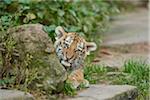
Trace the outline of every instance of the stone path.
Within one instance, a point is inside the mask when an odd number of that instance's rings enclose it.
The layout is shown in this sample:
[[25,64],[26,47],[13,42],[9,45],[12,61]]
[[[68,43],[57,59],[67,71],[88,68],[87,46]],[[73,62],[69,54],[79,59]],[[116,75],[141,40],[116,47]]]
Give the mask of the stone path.
[[103,44],[101,45],[108,45],[125,44],[129,44],[143,42],[148,42],[148,41],[150,42],[148,39],[148,9],[141,9],[134,11],[134,12],[121,15],[116,18],[116,21],[113,22],[111,26],[110,24],[110,30],[109,28],[108,32],[104,33],[103,35],[104,39],[103,37]]
[[136,88],[137,87],[126,85],[91,85],[90,88],[80,91],[76,97],[74,98],[64,99],[67,100],[133,100],[137,97],[138,93],[138,92]]
[[150,64],[150,58],[148,56],[150,49],[150,45],[147,43],[136,43],[136,44],[120,45],[104,46],[100,48],[102,49],[98,52],[97,56],[93,62],[95,64],[99,64],[111,67],[115,67],[119,68],[123,66],[125,61],[132,60],[144,61],[149,64]]
[[16,90],[12,90],[0,89],[0,100],[34,100],[34,98],[31,94],[20,91]]
[[100,64],[105,65],[111,67],[119,67],[123,66],[124,62],[130,59],[139,60],[145,61],[150,64],[150,58],[148,57],[150,49],[150,45],[149,43],[150,41],[148,37],[148,10],[146,9],[140,9],[132,13],[121,15],[116,18],[116,21],[113,22],[108,32],[104,33],[103,36],[103,42],[104,43],[100,44],[101,48],[98,54],[98,55],[93,62],[96,64]]

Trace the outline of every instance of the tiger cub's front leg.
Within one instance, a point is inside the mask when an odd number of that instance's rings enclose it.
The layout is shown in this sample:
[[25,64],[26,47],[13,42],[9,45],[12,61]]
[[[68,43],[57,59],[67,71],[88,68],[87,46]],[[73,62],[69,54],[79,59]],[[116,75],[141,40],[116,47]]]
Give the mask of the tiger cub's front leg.
[[74,89],[78,88],[82,83],[83,87],[89,87],[89,83],[88,80],[84,79],[84,76],[83,71],[80,67],[80,69],[77,69],[71,72],[69,76],[68,74],[68,77],[67,82],[71,84],[71,85]]

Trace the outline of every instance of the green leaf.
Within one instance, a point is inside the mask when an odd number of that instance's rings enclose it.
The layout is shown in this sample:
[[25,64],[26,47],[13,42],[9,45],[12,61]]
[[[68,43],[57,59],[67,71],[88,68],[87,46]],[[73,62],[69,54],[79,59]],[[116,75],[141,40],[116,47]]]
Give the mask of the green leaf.
[[88,31],[88,27],[84,25],[83,28],[84,32],[87,33]]
[[70,13],[75,17],[76,17],[76,14],[74,10],[69,10]]
[[29,10],[31,8],[28,6],[22,6],[22,10]]
[[75,26],[71,26],[68,31],[72,32],[76,32],[80,30],[82,28]]
[[12,0],[4,0],[4,3],[9,4],[11,4]]
[[80,35],[78,36],[86,37],[84,33],[82,32],[77,33]]
[[39,18],[43,19],[44,15],[44,13],[42,12],[38,12],[37,15]]
[[60,17],[64,16],[65,12],[62,10],[58,10],[58,12],[57,12]]
[[44,26],[44,31],[49,32],[47,33],[53,32],[54,32],[54,31],[56,27],[55,25],[52,25],[48,26]]
[[33,0],[17,0],[20,2],[18,3],[28,4]]
[[6,26],[12,25],[11,24],[11,22],[12,16],[8,16],[10,15],[6,16],[1,16],[0,20],[0,24]]
[[29,13],[25,16],[30,20],[36,19],[36,15],[33,13]]
[[44,31],[48,33],[48,34],[51,38],[54,43],[55,39],[55,35],[54,31],[56,27],[55,25],[52,25],[48,26],[44,26]]
[[28,23],[29,21],[29,20],[26,16],[23,20],[23,23]]

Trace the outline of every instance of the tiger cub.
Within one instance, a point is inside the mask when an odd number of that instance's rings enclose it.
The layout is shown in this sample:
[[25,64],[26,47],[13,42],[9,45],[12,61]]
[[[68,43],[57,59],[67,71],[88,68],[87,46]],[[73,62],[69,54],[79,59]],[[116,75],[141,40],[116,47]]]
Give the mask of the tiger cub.
[[54,45],[56,52],[57,55],[59,59],[61,64],[67,69],[65,70],[71,71],[71,72],[68,76],[67,82],[68,81],[72,84],[74,88],[77,88],[81,83],[85,84],[86,87],[88,87],[89,83],[88,81],[84,79],[83,71],[82,69],[84,61],[86,57],[86,56],[90,54],[90,51],[92,51],[96,50],[97,47],[95,43],[93,42],[86,42],[84,38],[78,35],[77,33],[73,32],[68,32],[70,33],[65,32],[63,28],[61,26],[57,26],[55,30],[56,36],[56,40],[54,44]]

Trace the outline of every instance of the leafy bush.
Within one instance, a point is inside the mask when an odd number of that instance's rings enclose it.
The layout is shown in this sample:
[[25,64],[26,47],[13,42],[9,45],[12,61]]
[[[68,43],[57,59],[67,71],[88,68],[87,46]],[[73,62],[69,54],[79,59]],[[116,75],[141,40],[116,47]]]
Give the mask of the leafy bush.
[[110,15],[114,13],[118,12],[117,6],[114,4],[105,0],[95,0],[94,2],[91,0],[36,0],[3,0],[5,1],[1,1],[0,6],[1,11],[0,14],[0,28],[1,30],[5,30],[9,27],[11,27],[23,24],[34,23],[40,23],[46,26],[47,31],[48,29],[49,34],[53,39],[53,35],[55,27],[59,25],[66,27],[66,31],[72,31],[79,32],[80,35],[85,35],[88,39],[93,41],[95,40],[94,38],[96,34],[104,31],[107,24],[109,20]]

